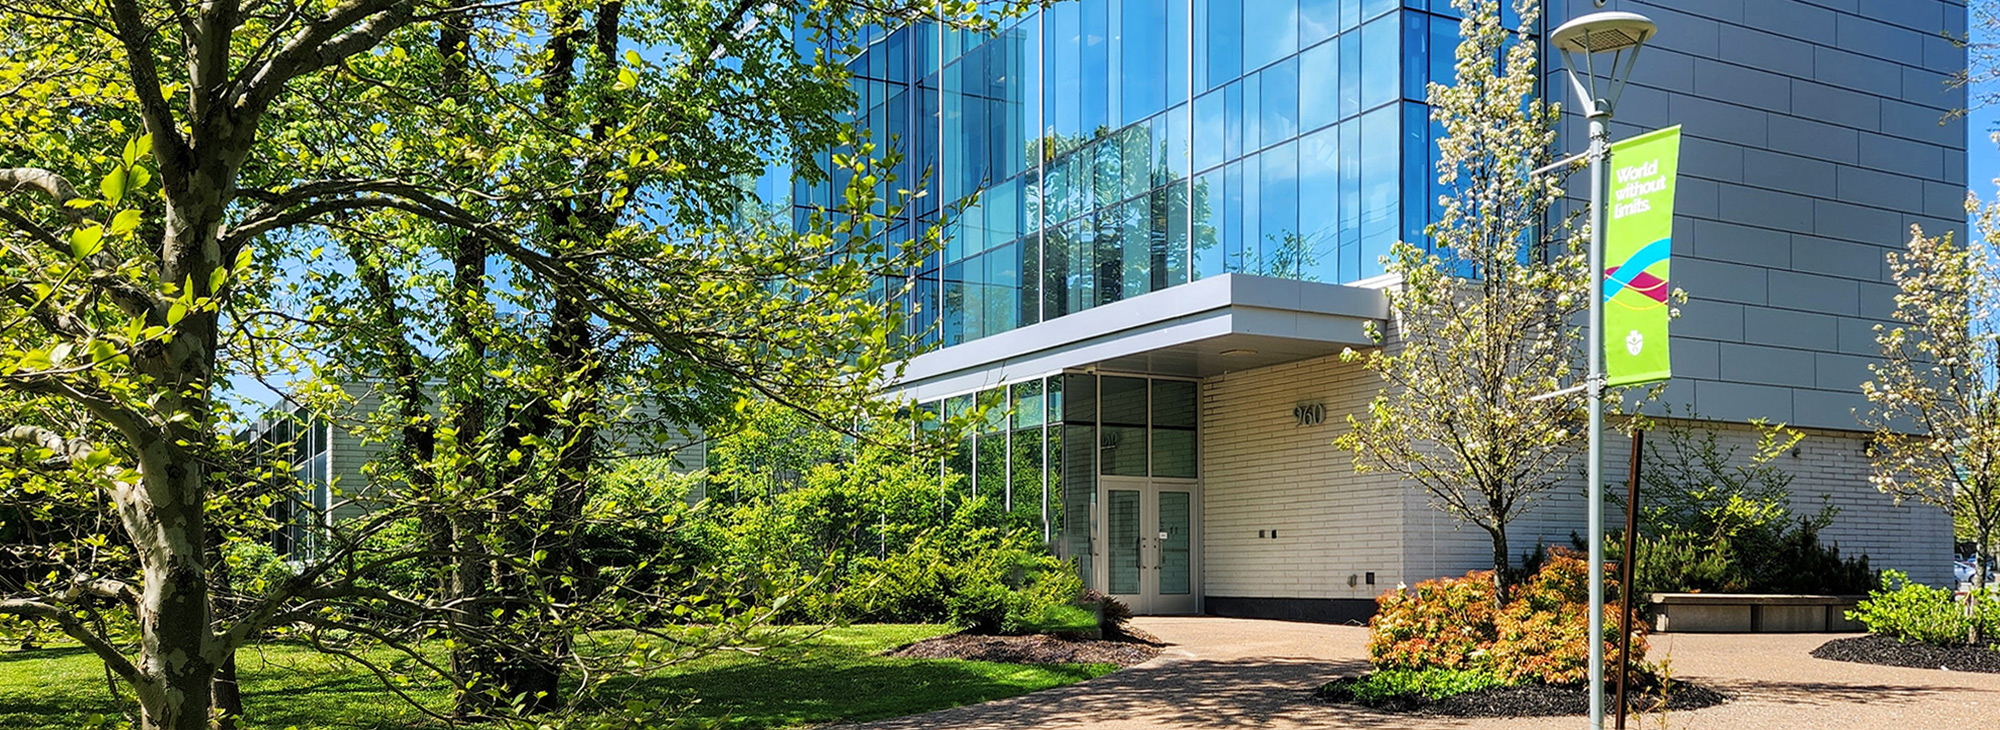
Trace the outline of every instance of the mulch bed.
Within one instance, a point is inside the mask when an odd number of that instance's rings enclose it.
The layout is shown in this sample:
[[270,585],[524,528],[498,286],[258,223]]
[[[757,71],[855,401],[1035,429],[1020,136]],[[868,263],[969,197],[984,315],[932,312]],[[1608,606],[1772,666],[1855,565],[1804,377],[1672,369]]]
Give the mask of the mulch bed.
[[[1588,691],[1582,687],[1531,685],[1494,687],[1432,700],[1416,695],[1397,696],[1370,703],[1355,702],[1344,680],[1336,680],[1318,689],[1313,696],[1323,702],[1358,705],[1389,713],[1452,717],[1527,717],[1584,715],[1588,713]],[[1676,711],[1699,709],[1723,703],[1730,698],[1725,694],[1698,684],[1676,681],[1665,709]],[[1631,714],[1655,710],[1653,692],[1635,693],[1630,700]],[[1607,714],[1613,712],[1607,700]]]
[[1835,639],[1813,650],[1810,655],[1821,659],[1902,667],[1989,673],[2000,673],[2000,650],[1974,646],[1943,646],[1914,642],[1906,642],[1886,636],[1869,635],[1860,637]]
[[[892,650],[886,655],[901,658],[950,659],[1023,664],[1049,664],[1068,663],[1113,664],[1123,667],[1133,666],[1158,656],[1162,650],[1158,640],[1148,636],[1123,636],[1101,639],[1073,639],[1044,635],[1010,636],[975,635],[961,633],[921,641]],[[1144,634],[1133,629],[1132,634]]]

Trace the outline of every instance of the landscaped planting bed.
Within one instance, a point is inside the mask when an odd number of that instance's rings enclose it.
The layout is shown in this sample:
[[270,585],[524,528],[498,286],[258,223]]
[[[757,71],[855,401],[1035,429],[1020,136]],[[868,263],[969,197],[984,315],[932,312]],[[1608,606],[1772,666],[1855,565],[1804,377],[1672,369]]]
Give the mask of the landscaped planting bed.
[[1046,635],[1002,636],[959,633],[920,641],[888,652],[889,657],[920,659],[960,659],[972,661],[1023,664],[1115,664],[1121,666],[1133,666],[1158,656],[1161,650],[1157,642],[1129,636],[1101,639],[1070,639]]
[[1813,650],[1812,656],[1822,659],[1890,666],[1972,672],[2000,673],[2000,651],[1992,648],[1966,645],[1950,646],[1900,640],[1892,637],[1872,635],[1832,640]]
[[[1382,594],[1370,625],[1369,656],[1372,672],[1339,678],[1318,687],[1314,696],[1322,701],[1359,705],[1387,712],[1463,717],[1521,717],[1573,715],[1588,712],[1589,640],[1588,564],[1574,551],[1556,549],[1534,561],[1539,564],[1503,595],[1489,572],[1475,571],[1462,578],[1437,579]],[[1616,639],[1618,626],[1614,611],[1608,620],[1604,659],[1610,672],[1627,671],[1633,682],[1627,706],[1639,711],[1699,709],[1726,701],[1728,697],[1707,687],[1670,680],[1663,668],[1642,661],[1647,645],[1643,622],[1633,622],[1628,651]]]
[[[1588,691],[1582,686],[1520,685],[1500,685],[1440,696],[1428,696],[1421,691],[1375,696],[1357,696],[1356,690],[1361,678],[1342,678],[1324,685],[1315,692],[1315,698],[1327,702],[1358,705],[1386,712],[1455,717],[1526,717],[1582,715],[1588,712]],[[1724,703],[1729,697],[1716,690],[1695,684],[1676,681],[1668,691],[1665,709],[1677,711],[1698,709]],[[1634,712],[1659,710],[1659,692],[1656,687],[1636,690],[1629,700]]]

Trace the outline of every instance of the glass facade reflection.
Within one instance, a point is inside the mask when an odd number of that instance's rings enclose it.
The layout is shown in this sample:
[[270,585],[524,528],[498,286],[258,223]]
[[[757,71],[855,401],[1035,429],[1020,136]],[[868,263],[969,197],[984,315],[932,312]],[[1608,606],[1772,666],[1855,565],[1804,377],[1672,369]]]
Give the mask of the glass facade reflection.
[[[945,248],[911,275],[911,333],[923,343],[949,346],[1229,271],[1344,284],[1382,273],[1378,260],[1395,240],[1418,240],[1434,202],[1433,127],[1422,104],[1426,81],[1449,81],[1458,27],[1446,0],[1072,0],[1030,13],[990,36],[920,24],[881,32],[854,61],[858,120],[876,140],[907,152],[897,178],[925,192],[892,237],[940,219],[951,220]],[[797,216],[827,203],[843,181],[794,187]],[[976,201],[951,215],[945,208],[976,194]]]
[[1199,407],[1199,383],[1185,380],[1065,372],[919,405],[924,410],[951,416],[983,410],[978,426],[944,459],[944,470],[969,477],[958,481],[958,499],[984,498],[1006,510],[1011,526],[1039,531],[1055,554],[1075,562],[1086,585],[1092,585],[1091,541],[1098,475],[1193,479],[1198,471],[1197,432]]

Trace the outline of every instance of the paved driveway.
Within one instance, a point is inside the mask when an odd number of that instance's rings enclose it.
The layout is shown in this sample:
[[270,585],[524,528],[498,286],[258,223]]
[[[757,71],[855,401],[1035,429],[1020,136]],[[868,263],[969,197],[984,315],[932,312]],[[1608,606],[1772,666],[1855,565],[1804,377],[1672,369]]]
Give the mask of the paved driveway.
[[[867,730],[1066,728],[1129,730],[1160,728],[1463,728],[1469,730],[1575,730],[1588,726],[1581,717],[1508,720],[1453,720],[1394,716],[1313,702],[1310,690],[1332,676],[1365,669],[1365,628],[1237,619],[1147,617],[1136,623],[1171,644],[1157,660],[1098,679],[994,702],[863,725]],[[1868,730],[1921,730],[1927,728],[2000,728],[2000,675],[1894,668],[1817,660],[1808,653],[1830,635],[1662,635],[1654,637],[1651,659],[1670,659],[1676,676],[1696,679],[1739,697],[1735,701],[1696,712],[1673,713],[1666,721],[1672,728],[1814,728]],[[1660,719],[1648,717],[1627,727],[1661,728]]]

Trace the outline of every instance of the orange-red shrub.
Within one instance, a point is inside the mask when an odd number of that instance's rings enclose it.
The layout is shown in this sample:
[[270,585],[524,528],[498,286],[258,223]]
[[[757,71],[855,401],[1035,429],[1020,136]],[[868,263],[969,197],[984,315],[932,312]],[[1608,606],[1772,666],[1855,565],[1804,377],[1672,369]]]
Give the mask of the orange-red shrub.
[[1377,669],[1419,669],[1432,668],[1467,669],[1481,668],[1496,637],[1494,586],[1491,571],[1473,571],[1461,578],[1441,578],[1422,582],[1411,588],[1387,592],[1378,597],[1378,610],[1370,622],[1369,658]]
[[[1554,549],[1537,573],[1515,588],[1505,606],[1497,605],[1491,571],[1474,571],[1461,578],[1436,579],[1378,596],[1378,611],[1370,623],[1369,657],[1376,669],[1420,669],[1435,668],[1488,671],[1507,683],[1573,684],[1587,679],[1587,564],[1572,550]],[[1647,648],[1645,626],[1634,616],[1633,669],[1642,675],[1648,671],[1642,662]],[[1606,667],[1618,667],[1616,611],[1606,614]],[[1607,580],[1606,596],[1616,596],[1615,580]]]
[[[1504,681],[1515,683],[1537,681],[1547,684],[1575,684],[1588,680],[1588,564],[1572,550],[1554,549],[1536,574],[1515,589],[1507,605],[1495,620],[1497,637],[1491,649],[1494,671]],[[1618,623],[1616,611],[1605,612],[1605,664],[1609,678],[1618,666]],[[1648,647],[1644,623],[1634,615],[1633,655],[1639,659],[1633,670],[1644,673],[1643,659]],[[1614,573],[1606,576],[1606,597],[1615,598],[1618,588]]]

